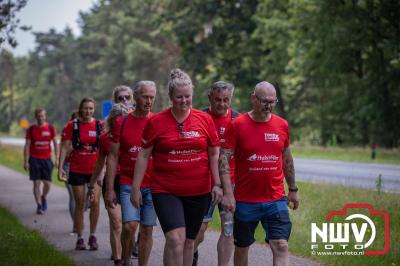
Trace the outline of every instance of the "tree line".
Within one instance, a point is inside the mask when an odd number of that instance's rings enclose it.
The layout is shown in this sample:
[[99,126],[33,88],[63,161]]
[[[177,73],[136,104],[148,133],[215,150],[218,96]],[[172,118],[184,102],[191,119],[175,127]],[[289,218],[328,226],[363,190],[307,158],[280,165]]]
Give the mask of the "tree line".
[[119,84],[133,85],[137,81],[143,79],[154,80],[158,85],[156,111],[168,106],[167,81],[169,70],[177,65],[192,75],[195,85],[194,107],[200,108],[207,105],[207,88],[216,80],[229,80],[235,85],[233,107],[243,112],[251,109],[250,96],[255,84],[261,80],[268,80],[276,86],[279,100],[276,112],[290,121],[292,140],[325,145],[367,145],[374,143],[386,147],[398,147],[400,143],[400,128],[397,124],[400,118],[400,2],[396,0],[246,0],[227,1],[193,0],[115,1],[99,0],[89,11],[80,13],[81,36],[75,36],[68,27],[63,31],[34,32],[36,47],[28,56],[16,57],[9,51],[3,49],[0,54],[0,109],[3,115],[0,131],[7,131],[20,117],[31,113],[34,108],[41,106],[48,110],[48,119],[59,126],[68,120],[70,111],[76,108],[80,98],[89,94],[99,101],[110,98],[112,88]]

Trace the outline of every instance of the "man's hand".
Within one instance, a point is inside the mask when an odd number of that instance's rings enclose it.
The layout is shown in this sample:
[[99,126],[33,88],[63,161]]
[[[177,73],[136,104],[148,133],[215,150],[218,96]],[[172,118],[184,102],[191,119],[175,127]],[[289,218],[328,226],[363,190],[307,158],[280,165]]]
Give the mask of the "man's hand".
[[131,202],[135,208],[139,208],[142,203],[142,195],[140,189],[134,188],[132,188],[131,196],[130,198]]
[[29,162],[24,162],[24,166],[23,166],[25,170],[25,171],[29,171]]
[[87,198],[90,202],[93,202],[95,198],[94,187],[90,187],[89,189],[88,187]]
[[288,196],[288,200],[289,208],[293,208],[291,209],[296,210],[299,206],[299,197],[298,192],[290,192],[289,190]]
[[59,181],[66,182],[67,182],[67,176],[65,171],[63,170],[65,169],[59,169],[57,177]]
[[225,193],[222,199],[222,206],[225,211],[229,211],[234,212],[236,207],[236,202],[233,193]]
[[222,189],[219,186],[215,185],[214,185],[211,192],[212,200],[212,202],[214,205],[220,203],[222,199],[223,193]]
[[58,159],[57,157],[54,163],[54,166],[57,170],[58,166]]
[[112,208],[110,209],[114,209],[115,208],[117,204],[117,200],[116,195],[113,189],[107,189],[105,195],[105,200],[106,206]]

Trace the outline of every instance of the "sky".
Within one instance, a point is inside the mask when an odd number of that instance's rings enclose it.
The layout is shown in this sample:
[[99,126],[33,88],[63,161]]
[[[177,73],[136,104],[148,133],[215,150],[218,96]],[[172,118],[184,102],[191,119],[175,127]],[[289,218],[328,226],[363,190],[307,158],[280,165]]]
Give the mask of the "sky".
[[68,26],[71,28],[75,36],[80,35],[81,31],[78,24],[79,11],[88,11],[97,0],[29,0],[26,6],[18,12],[16,16],[20,19],[19,27],[24,25],[33,27],[30,33],[19,30],[15,33],[15,37],[19,45],[14,49],[8,46],[7,49],[11,50],[14,55],[21,56],[26,55],[29,51],[33,51],[35,46],[33,32],[46,32],[51,28],[55,28],[59,32],[64,30]]

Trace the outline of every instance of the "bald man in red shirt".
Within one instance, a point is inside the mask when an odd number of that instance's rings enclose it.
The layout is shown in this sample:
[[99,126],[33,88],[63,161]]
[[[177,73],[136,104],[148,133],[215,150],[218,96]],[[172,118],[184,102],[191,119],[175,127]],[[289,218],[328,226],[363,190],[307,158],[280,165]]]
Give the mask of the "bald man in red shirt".
[[[234,242],[235,246],[234,259],[234,265],[248,265],[248,251],[251,244],[255,242],[254,231],[260,221],[266,233],[266,241],[271,247],[274,265],[289,265],[288,241],[291,230],[291,223],[289,218],[288,207],[289,202],[293,204],[293,209],[297,209],[299,205],[298,189],[295,182],[295,175],[292,155],[289,146],[290,142],[288,122],[282,118],[272,113],[273,109],[278,101],[275,88],[271,83],[264,81],[257,84],[251,97],[253,108],[250,112],[242,115],[233,121],[228,127],[225,134],[225,141],[222,145],[219,161],[219,172],[225,188],[229,189],[226,183],[230,181],[229,174],[229,159],[234,155],[236,167],[235,174],[235,186],[234,197],[232,192],[225,192],[222,204],[226,210],[235,210],[234,225]],[[284,189],[284,178],[290,190],[286,196]]]

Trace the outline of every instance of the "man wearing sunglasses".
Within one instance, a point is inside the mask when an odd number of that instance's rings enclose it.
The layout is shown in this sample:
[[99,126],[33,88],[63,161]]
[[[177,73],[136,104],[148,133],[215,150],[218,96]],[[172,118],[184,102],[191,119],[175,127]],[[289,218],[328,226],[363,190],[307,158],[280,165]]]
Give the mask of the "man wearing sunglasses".
[[[222,181],[229,181],[229,159],[234,155],[236,167],[235,174],[235,184],[234,199],[231,192],[225,193],[222,201],[223,209],[235,211],[234,224],[234,242],[235,246],[234,265],[248,265],[248,251],[251,244],[255,242],[254,231],[260,221],[266,233],[266,239],[272,250],[274,265],[289,265],[288,241],[291,230],[291,224],[288,211],[288,202],[293,205],[293,209],[297,209],[299,205],[298,189],[295,182],[295,175],[293,161],[289,146],[290,145],[288,122],[272,112],[277,103],[276,90],[271,83],[264,81],[257,84],[251,97],[253,109],[234,120],[228,127],[225,133],[225,141],[222,145],[219,161],[219,170]],[[286,196],[284,189],[284,178],[290,190]]]

